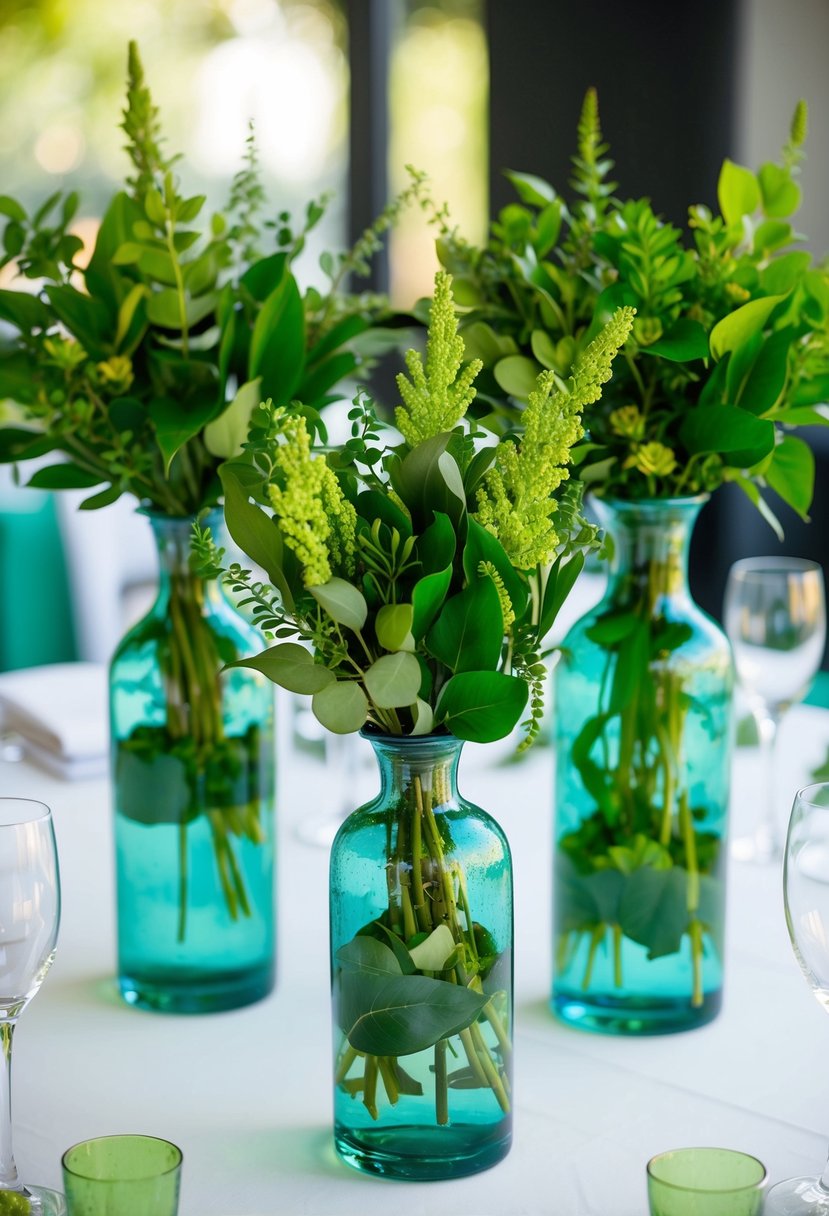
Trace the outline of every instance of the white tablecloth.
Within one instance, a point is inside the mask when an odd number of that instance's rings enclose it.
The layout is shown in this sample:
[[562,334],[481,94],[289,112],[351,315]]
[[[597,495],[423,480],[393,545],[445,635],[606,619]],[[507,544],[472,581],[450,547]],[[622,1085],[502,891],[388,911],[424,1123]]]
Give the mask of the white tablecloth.
[[[468,747],[462,763],[462,792],[499,818],[512,843],[516,889],[516,1100],[514,1149],[503,1163],[479,1176],[447,1183],[405,1184],[364,1177],[338,1162],[331,1143],[326,851],[298,843],[295,825],[336,802],[320,761],[285,754],[280,767],[279,959],[277,991],[267,1001],[237,1012],[189,1019],[130,1010],[117,997],[113,981],[113,874],[109,795],[105,781],[62,783],[23,763],[0,763],[0,793],[44,799],[54,810],[63,879],[64,912],[57,960],[41,991],[24,1014],[15,1041],[14,1107],[18,1163],[24,1178],[57,1185],[61,1150],[82,1138],[135,1130],[170,1138],[182,1147],[185,1157],[181,1216],[254,1216],[376,1213],[426,1216],[438,1211],[456,1216],[639,1216],[646,1210],[644,1164],[654,1152],[681,1145],[710,1144],[748,1149],[766,1162],[773,1180],[822,1167],[829,1130],[827,1079],[829,1024],[794,963],[785,930],[778,868],[731,867],[725,1007],[717,1021],[699,1031],[661,1038],[621,1039],[580,1033],[556,1023],[549,1011],[551,783],[552,755],[543,749],[516,766],[496,762],[504,750]],[[783,724],[780,742],[780,814],[783,819],[793,791],[827,755],[829,713],[798,707]],[[760,794],[757,757],[748,749],[737,754],[734,809],[738,822]],[[371,769],[366,765],[354,795],[355,804],[373,791]]]

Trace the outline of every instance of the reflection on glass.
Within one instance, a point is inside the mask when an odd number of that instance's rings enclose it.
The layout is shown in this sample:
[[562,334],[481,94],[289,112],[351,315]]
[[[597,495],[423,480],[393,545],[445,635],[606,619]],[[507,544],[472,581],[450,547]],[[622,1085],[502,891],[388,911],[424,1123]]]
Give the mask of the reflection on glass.
[[821,663],[825,643],[826,625],[823,576],[820,566],[806,559],[757,557],[737,561],[729,573],[725,599],[724,625],[733,649],[737,674],[755,720],[765,765],[765,799],[752,837],[734,842],[734,854],[742,860],[767,861],[779,855],[775,791],[775,745],[781,716],[804,696]]
[[[795,794],[786,843],[784,869],[784,897],[787,926],[795,955],[806,979],[821,1006],[829,1012],[829,783],[808,786]],[[829,1216],[829,1161],[821,1176],[795,1177],[779,1184],[769,1192],[764,1210],[765,1216]]]

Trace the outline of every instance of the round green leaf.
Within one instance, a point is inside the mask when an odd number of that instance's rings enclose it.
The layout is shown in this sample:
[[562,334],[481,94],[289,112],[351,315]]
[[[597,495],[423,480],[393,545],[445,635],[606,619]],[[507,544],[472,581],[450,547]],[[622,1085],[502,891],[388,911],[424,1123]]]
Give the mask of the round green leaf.
[[333,673],[327,668],[315,662],[311,653],[299,644],[287,642],[270,648],[255,656],[238,661],[232,665],[255,669],[263,673],[268,679],[291,692],[308,695],[317,693],[336,681]]
[[398,708],[412,705],[416,700],[421,685],[421,673],[419,663],[413,654],[406,652],[397,653],[383,656],[374,662],[365,673],[364,681],[366,689],[374,704],[379,708]]
[[417,969],[421,971],[438,971],[442,970],[446,961],[455,949],[456,944],[452,932],[446,924],[441,924],[430,933],[426,939],[410,949],[409,953]]
[[521,355],[511,355],[500,360],[494,367],[494,376],[500,387],[508,394],[521,400],[526,400],[530,393],[535,390],[537,378],[543,369],[533,360]]
[[375,624],[375,632],[379,644],[387,651],[412,650],[414,645],[411,635],[414,613],[412,604],[396,604],[394,605],[384,605],[378,612]]
[[367,618],[368,608],[362,593],[350,583],[338,577],[333,577],[324,584],[307,589],[332,620],[354,631],[361,631]]
[[347,734],[357,731],[363,726],[368,714],[368,701],[361,687],[353,681],[338,681],[329,685],[313,696],[312,709],[314,714],[323,726],[336,734]]

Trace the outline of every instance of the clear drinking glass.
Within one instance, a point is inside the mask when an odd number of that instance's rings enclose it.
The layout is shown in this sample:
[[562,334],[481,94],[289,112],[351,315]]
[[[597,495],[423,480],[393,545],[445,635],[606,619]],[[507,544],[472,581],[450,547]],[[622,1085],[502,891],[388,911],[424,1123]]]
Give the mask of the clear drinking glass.
[[[787,835],[784,864],[784,898],[787,926],[796,958],[819,1003],[829,1012],[829,783],[821,783],[799,790],[795,797]],[[829,1161],[820,1176],[792,1178],[772,1188],[766,1200],[765,1216],[829,1216]]]
[[177,1146],[161,1138],[127,1134],[100,1137],[83,1142],[67,1150],[62,1159],[63,1175],[69,1216],[176,1216],[178,1209],[182,1154]]
[[823,573],[817,562],[789,557],[756,557],[736,561],[729,573],[725,596],[724,625],[733,649],[738,679],[745,692],[757,727],[764,764],[765,797],[760,819],[751,837],[734,841],[733,854],[740,860],[767,862],[781,855],[775,796],[775,745],[781,716],[804,696],[821,663],[826,639],[826,615]]
[[22,1182],[13,1159],[10,1080],[13,1033],[19,1016],[40,987],[54,958],[60,914],[60,891],[57,855],[50,809],[40,802],[15,798],[0,798],[0,1073],[0,1192],[11,1192],[29,1199],[31,1216],[56,1216],[65,1212],[63,1197],[54,1191]]

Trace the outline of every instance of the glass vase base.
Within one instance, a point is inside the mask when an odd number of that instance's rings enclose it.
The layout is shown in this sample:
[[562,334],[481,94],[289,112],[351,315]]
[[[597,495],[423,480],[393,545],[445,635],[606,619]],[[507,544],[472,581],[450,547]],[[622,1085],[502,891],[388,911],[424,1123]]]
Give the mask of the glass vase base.
[[275,977],[273,965],[223,973],[199,974],[182,977],[181,971],[171,974],[168,970],[133,972],[119,976],[119,989],[124,1000],[133,1007],[157,1012],[177,1014],[197,1014],[219,1012],[240,1008],[262,1000],[273,990]]
[[495,1165],[508,1154],[511,1144],[511,1130],[504,1134],[503,1128],[484,1131],[479,1124],[462,1126],[398,1126],[393,1128],[348,1130],[335,1126],[335,1148],[346,1163],[362,1172],[408,1181],[436,1181],[463,1177],[483,1171]]
[[551,1007],[557,1018],[569,1026],[596,1033],[636,1036],[667,1034],[695,1029],[713,1020],[720,1011],[722,1000],[721,989],[704,995],[702,1005],[692,1006],[687,999],[663,997],[626,997],[592,996],[580,992],[554,991]]
[[818,1177],[796,1177],[784,1181],[771,1188],[766,1197],[763,1211],[766,1216],[829,1216],[829,1192]]
[[[24,1187],[22,1192],[15,1191],[10,1193],[29,1198],[31,1216],[66,1216],[67,1210],[65,1197],[60,1193],[47,1188],[32,1185]],[[0,1198],[0,1211],[1,1213],[6,1210]],[[9,1193],[0,1187],[0,1197]],[[8,1209],[14,1212],[18,1211],[17,1207]]]

